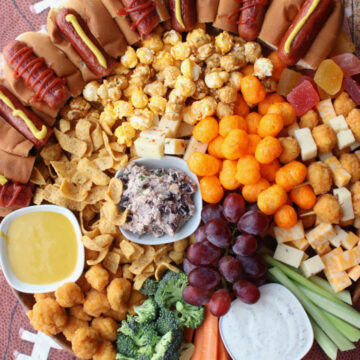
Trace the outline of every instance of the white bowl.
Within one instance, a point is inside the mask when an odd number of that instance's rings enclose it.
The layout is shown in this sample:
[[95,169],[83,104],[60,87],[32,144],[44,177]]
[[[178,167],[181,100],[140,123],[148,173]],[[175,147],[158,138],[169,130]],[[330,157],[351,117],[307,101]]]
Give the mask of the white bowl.
[[[167,156],[160,159],[140,158],[133,161],[138,165],[148,168],[177,169],[184,171],[197,185],[197,190],[193,195],[193,199],[195,206],[195,213],[181,228],[177,233],[173,236],[167,234],[158,238],[151,234],[139,235],[126,230],[120,227],[120,230],[126,238],[136,243],[147,245],[156,245],[170,243],[186,238],[195,232],[199,225],[201,220],[202,200],[199,182],[196,175],[190,171],[185,161],[177,157]],[[120,170],[115,176],[119,177]]]
[[10,264],[8,260],[6,245],[6,240],[0,235],[0,264],[7,282],[15,289],[24,293],[44,293],[51,292],[56,290],[65,283],[77,281],[83,272],[85,256],[84,255],[84,248],[81,239],[81,230],[77,219],[71,211],[63,207],[52,205],[41,205],[37,206],[31,206],[17,210],[11,213],[4,218],[0,225],[0,234],[2,233],[6,235],[10,225],[13,220],[22,215],[33,212],[39,212],[43,211],[59,213],[67,217],[73,226],[76,235],[78,246],[78,257],[76,266],[73,272],[69,277],[57,282],[43,285],[37,285],[25,283],[19,280],[13,272]]

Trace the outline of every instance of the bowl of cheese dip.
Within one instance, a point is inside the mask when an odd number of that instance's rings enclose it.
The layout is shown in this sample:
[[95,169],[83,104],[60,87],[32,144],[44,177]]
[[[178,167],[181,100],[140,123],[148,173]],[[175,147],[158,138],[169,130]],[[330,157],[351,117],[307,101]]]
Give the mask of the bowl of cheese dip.
[[81,242],[81,231],[78,221],[71,211],[63,207],[51,205],[42,205],[38,206],[32,206],[15,211],[5,217],[0,225],[0,262],[5,278],[14,289],[24,293],[41,293],[54,291],[66,282],[76,282],[82,273],[84,265],[84,248]]

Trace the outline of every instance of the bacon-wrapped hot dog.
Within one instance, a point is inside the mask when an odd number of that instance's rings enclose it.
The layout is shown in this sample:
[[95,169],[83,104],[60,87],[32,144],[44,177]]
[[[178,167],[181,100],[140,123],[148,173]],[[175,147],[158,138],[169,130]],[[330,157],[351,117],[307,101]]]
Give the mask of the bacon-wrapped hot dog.
[[28,88],[35,92],[33,99],[34,102],[44,102],[52,109],[59,109],[64,106],[67,101],[70,97],[70,93],[63,79],[57,77],[54,71],[46,65],[44,59],[36,56],[31,48],[21,41],[13,40],[6,45],[3,51],[4,59],[14,72],[14,78],[22,78]]
[[0,85],[0,115],[17,130],[30,141],[34,144],[37,149],[40,149],[48,140],[52,133],[52,129],[31,111],[24,107],[20,101],[10,92],[4,86]]
[[118,14],[121,15],[129,15],[132,21],[132,28],[133,30],[137,29],[142,39],[152,32],[151,31],[157,27],[160,22],[160,18],[156,10],[156,5],[154,1],[150,0],[122,0],[124,8],[119,9]]
[[172,27],[179,32],[188,32],[194,29],[197,21],[197,17],[195,0],[170,0],[169,2],[170,6],[171,14]]
[[111,57],[107,54],[94,36],[90,32],[86,24],[76,11],[64,8],[60,10],[56,16],[56,23],[58,27],[92,72],[98,76],[103,77],[107,76],[111,74],[116,65],[116,60]]
[[289,66],[296,64],[306,53],[310,47],[334,8],[334,0],[306,0],[296,17],[282,39],[279,48],[279,59],[285,64]]
[[[11,181],[7,181],[4,185],[0,185],[0,207],[6,209],[11,210],[15,210],[20,208],[29,206],[32,198],[33,192],[33,184],[26,184],[26,185],[15,183]],[[2,212],[0,211],[0,217]]]

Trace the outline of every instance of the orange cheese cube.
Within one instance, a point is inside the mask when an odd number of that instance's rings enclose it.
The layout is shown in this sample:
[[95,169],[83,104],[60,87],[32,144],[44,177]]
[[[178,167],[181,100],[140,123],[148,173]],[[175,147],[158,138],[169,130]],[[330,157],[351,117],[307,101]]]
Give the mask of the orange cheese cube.
[[298,240],[292,241],[292,244],[297,248],[300,250],[305,251],[310,245],[307,239],[305,237],[303,238]]
[[325,255],[321,256],[321,259],[327,269],[329,269],[329,271],[338,271],[338,267],[335,257],[343,253],[343,249],[340,247],[338,247],[333,250]]
[[326,248],[326,245],[329,245],[329,240],[337,234],[331,224],[323,223],[321,223],[316,227],[305,235],[310,244],[315,250],[318,249],[322,249]]
[[315,250],[317,253],[317,254],[321,256],[326,254],[330,252],[331,252],[331,248],[329,244],[330,243],[326,243],[320,246],[315,248]]
[[275,237],[278,243],[282,243],[299,240],[303,239],[305,236],[303,225],[301,220],[300,220],[292,227],[287,229],[287,228],[274,227],[274,231]]
[[352,249],[359,241],[359,237],[357,237],[352,231],[348,232],[346,237],[342,242],[342,246],[348,250]]
[[346,251],[341,254],[336,256],[335,258],[338,266],[338,269],[341,271],[349,269],[359,264],[360,262],[360,247],[358,246],[350,250]]
[[353,281],[357,281],[360,277],[360,265],[356,265],[356,266],[348,270],[348,272],[347,272],[349,276]]
[[351,286],[352,283],[350,278],[346,272],[344,271],[333,271],[326,268],[324,270],[325,275],[327,278],[330,284],[335,292],[339,292],[350,286]]

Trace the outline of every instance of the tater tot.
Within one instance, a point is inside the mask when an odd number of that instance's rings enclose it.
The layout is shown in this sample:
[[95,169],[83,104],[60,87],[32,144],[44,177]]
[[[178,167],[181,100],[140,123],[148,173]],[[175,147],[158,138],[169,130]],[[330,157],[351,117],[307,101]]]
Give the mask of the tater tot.
[[270,114],[278,114],[282,116],[283,122],[285,127],[287,127],[295,123],[297,119],[296,111],[292,105],[286,102],[281,102],[283,103],[278,103],[272,104],[269,108],[267,113]]
[[104,340],[112,341],[112,342],[116,340],[117,334],[117,330],[118,326],[116,321],[113,319],[109,317],[99,317],[92,320],[91,327],[94,328],[99,333],[100,337]]
[[282,147],[282,152],[279,158],[279,160],[282,164],[286,164],[292,161],[296,160],[296,159],[300,154],[301,149],[296,139],[292,137],[283,137],[278,139]]
[[258,197],[257,204],[260,210],[267,215],[273,215],[280,207],[286,203],[287,199],[287,195],[285,190],[279,185],[275,184],[260,193]]
[[85,359],[91,359],[95,354],[100,346],[100,342],[99,335],[96,330],[90,327],[84,327],[77,329],[72,338],[72,349],[77,357]]
[[332,194],[326,194],[319,197],[313,209],[320,221],[325,222],[331,224],[339,224],[342,216],[342,209],[338,201]]
[[93,360],[115,360],[116,358],[116,351],[114,347],[111,342],[107,341],[105,341],[101,343],[98,349],[94,355],[93,356]]
[[309,110],[309,111],[302,116],[301,116],[299,124],[300,128],[308,128],[311,130],[319,124],[320,120],[320,118],[317,112],[313,110]]
[[327,153],[332,151],[335,147],[337,144],[337,137],[335,132],[331,127],[326,124],[321,124],[321,125],[314,127],[312,131],[312,135],[316,144],[320,153]]
[[332,175],[330,170],[328,166],[319,161],[318,162],[314,162],[309,165],[308,170],[307,178],[316,195],[324,194],[330,191],[332,187],[333,183]]
[[360,164],[359,160],[355,154],[352,154],[348,153],[346,154],[342,154],[340,157],[340,161],[342,166],[351,176],[351,182],[355,182],[359,180],[360,180]]
[[106,313],[110,308],[110,305],[108,300],[106,294],[105,294],[94,289],[91,289],[86,295],[85,301],[84,304],[84,311],[91,316],[95,317],[99,317],[102,313]]
[[88,326],[88,322],[83,320],[78,319],[72,316],[70,316],[65,327],[62,331],[65,337],[68,341],[71,341],[74,334],[79,328],[86,327]]
[[57,289],[55,293],[56,300],[59,304],[60,306],[65,307],[71,307],[78,304],[82,304],[84,301],[84,296],[82,291],[80,287],[75,283],[69,282],[71,283],[66,283]]
[[257,202],[258,197],[260,193],[270,187],[270,183],[265,179],[261,178],[257,183],[250,185],[245,185],[242,189],[242,195],[244,199],[248,202],[253,203]]
[[118,311],[122,310],[129,300],[131,293],[131,283],[127,280],[123,278],[118,278],[120,279],[115,279],[111,282],[107,288],[107,297],[109,302],[112,309]]
[[97,264],[93,266],[86,272],[85,277],[88,282],[91,286],[93,288],[100,292],[103,291],[108,284],[109,282],[109,274],[107,270],[103,268],[102,264]]

